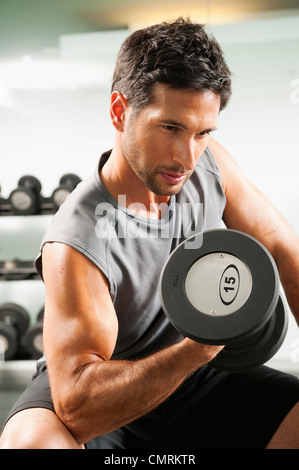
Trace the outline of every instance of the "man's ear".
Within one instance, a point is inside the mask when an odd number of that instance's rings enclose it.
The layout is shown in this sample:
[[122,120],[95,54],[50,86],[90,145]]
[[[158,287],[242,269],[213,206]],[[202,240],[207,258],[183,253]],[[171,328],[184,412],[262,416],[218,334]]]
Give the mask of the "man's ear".
[[126,111],[128,107],[128,101],[124,95],[120,92],[118,91],[114,91],[111,95],[110,114],[112,123],[116,129],[120,132],[122,132],[124,127],[125,115]]

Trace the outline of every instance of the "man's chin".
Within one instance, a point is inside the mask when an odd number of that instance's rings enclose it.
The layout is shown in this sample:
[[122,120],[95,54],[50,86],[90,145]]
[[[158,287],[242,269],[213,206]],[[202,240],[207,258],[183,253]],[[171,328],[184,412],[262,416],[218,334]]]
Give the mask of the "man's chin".
[[151,181],[143,181],[143,182],[148,189],[153,193],[158,196],[170,197],[175,195],[179,193],[180,192],[182,188],[188,180],[190,176],[189,176],[182,182],[175,184],[170,184],[158,182],[153,180]]
[[162,188],[156,189],[151,189],[151,192],[158,196],[170,197],[175,195],[179,193],[181,190],[183,185],[180,185],[178,188],[176,184],[174,187],[165,189],[160,189]]

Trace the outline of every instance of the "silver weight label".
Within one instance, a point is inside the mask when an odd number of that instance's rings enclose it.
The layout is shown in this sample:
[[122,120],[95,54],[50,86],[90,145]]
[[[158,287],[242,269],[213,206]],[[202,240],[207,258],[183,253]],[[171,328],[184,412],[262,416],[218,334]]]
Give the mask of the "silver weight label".
[[206,255],[199,259],[192,265],[187,274],[185,282],[185,291],[188,299],[193,306],[201,312],[208,315],[217,316],[228,315],[238,310],[247,301],[252,289],[252,277],[249,268],[238,258],[230,254],[217,252]]

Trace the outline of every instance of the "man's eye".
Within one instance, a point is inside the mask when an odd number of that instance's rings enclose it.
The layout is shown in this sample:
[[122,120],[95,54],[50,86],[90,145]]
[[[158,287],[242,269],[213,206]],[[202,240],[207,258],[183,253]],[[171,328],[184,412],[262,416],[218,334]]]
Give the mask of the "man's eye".
[[207,130],[208,131],[204,131],[198,134],[199,137],[204,137],[210,135],[211,131]]
[[164,126],[164,130],[165,129],[168,131],[172,132],[177,130],[178,128],[174,126],[170,126],[171,125],[167,126]]

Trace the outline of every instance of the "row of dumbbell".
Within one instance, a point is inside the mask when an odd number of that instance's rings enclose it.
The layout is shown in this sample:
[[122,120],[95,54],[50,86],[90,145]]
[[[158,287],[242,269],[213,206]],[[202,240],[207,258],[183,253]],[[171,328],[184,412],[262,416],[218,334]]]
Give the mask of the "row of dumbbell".
[[14,303],[5,303],[0,306],[0,355],[4,361],[15,359],[19,357],[27,359],[37,359],[43,355],[43,343],[42,339],[43,325],[43,319],[44,309],[42,308],[38,314],[35,323],[31,325],[29,313],[25,308],[18,304]]
[[42,185],[36,176],[28,175],[23,176],[19,179],[17,188],[12,191],[7,199],[0,197],[0,215],[33,215],[43,213],[55,213],[66,198],[75,188],[81,181],[80,177],[72,173],[63,175],[60,179],[58,187],[54,189],[50,197],[45,197],[41,195]]
[[36,279],[39,280],[40,278],[35,267],[34,261],[27,261],[16,259],[12,260],[0,261],[0,281],[5,281],[28,280],[32,280]]

